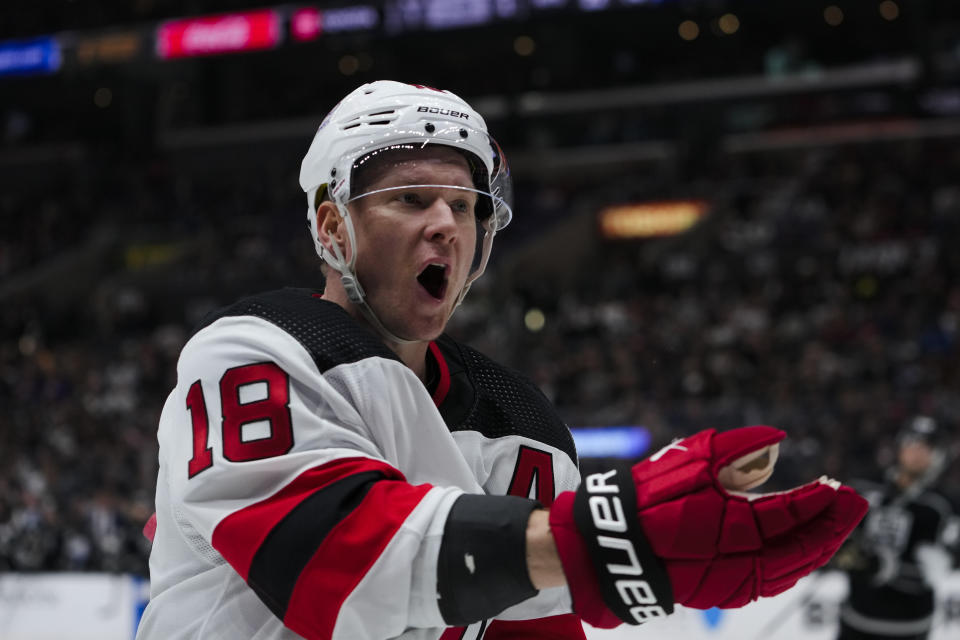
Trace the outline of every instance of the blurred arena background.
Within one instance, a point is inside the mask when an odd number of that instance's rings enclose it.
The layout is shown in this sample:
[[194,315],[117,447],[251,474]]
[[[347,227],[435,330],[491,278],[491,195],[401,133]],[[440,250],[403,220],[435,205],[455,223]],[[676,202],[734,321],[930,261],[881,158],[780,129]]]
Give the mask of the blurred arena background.
[[[936,415],[951,435],[950,452],[960,447],[960,3],[950,0],[368,0],[273,5],[249,0],[137,0],[127,3],[39,0],[3,3],[0,21],[0,638],[130,638],[143,600],[149,545],[139,531],[153,509],[157,417],[175,378],[176,354],[203,314],[244,294],[284,286],[320,286],[320,267],[307,234],[297,172],[314,130],[337,99],[362,82],[385,78],[451,89],[480,109],[511,162],[517,194],[515,221],[496,241],[490,267],[454,318],[451,333],[533,377],[577,432],[585,471],[616,455],[634,458],[692,431],[767,422],[790,432],[772,486],[780,489],[826,473],[841,479],[878,476],[892,463],[894,434],[917,411]],[[689,613],[683,637],[737,637],[832,638],[841,586],[830,575],[783,605],[753,605],[766,619]],[[960,583],[941,596],[936,638],[960,637]],[[960,465],[953,464],[941,479],[941,490],[960,502]]]

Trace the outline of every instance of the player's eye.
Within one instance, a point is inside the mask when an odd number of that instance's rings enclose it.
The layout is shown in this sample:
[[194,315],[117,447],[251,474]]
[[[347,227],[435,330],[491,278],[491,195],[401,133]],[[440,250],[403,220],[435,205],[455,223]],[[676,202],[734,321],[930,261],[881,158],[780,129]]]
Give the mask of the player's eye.
[[471,213],[473,209],[472,205],[469,201],[461,199],[453,201],[449,203],[451,210],[458,213]]
[[404,192],[400,194],[399,198],[404,204],[414,206],[420,205],[422,202],[422,200],[418,193],[412,192]]

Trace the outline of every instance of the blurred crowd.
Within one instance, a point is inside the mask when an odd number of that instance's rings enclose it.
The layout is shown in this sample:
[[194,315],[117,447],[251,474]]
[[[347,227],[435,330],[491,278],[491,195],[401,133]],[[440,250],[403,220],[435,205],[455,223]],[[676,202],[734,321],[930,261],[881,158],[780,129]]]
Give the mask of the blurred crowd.
[[[936,415],[951,434],[960,420],[960,255],[952,249],[960,234],[960,147],[948,141],[901,142],[725,156],[700,168],[696,180],[643,183],[616,176],[583,187],[549,182],[518,184],[517,224],[498,235],[490,270],[476,285],[451,324],[450,333],[534,378],[571,426],[643,425],[652,431],[654,447],[702,428],[767,423],[789,431],[773,486],[795,485],[825,473],[838,477],[875,476],[892,461],[894,434],[916,411]],[[293,172],[281,166],[268,176],[228,175],[188,178],[161,167],[118,167],[109,179],[87,181],[81,197],[49,190],[32,200],[29,194],[0,196],[0,283],[29,283],[71,249],[103,252],[98,260],[77,261],[60,280],[77,283],[61,307],[31,292],[7,292],[0,318],[0,571],[99,570],[145,574],[149,545],[139,532],[152,509],[156,467],[156,424],[164,399],[174,383],[177,352],[204,313],[241,295],[279,286],[320,286],[321,275],[303,224]],[[666,198],[703,198],[712,205],[704,221],[682,236],[616,242],[600,239],[591,217],[607,202]],[[522,254],[544,243],[550,255],[570,258],[525,268]],[[944,476],[944,489],[955,494],[960,478],[956,464]],[[585,217],[582,234],[552,232]],[[542,314],[543,323],[529,321],[531,310]]]
[[[727,158],[701,182],[685,185],[685,195],[714,201],[713,211],[701,225],[682,237],[598,246],[587,261],[577,260],[574,276],[560,287],[546,278],[524,282],[508,293],[491,286],[467,302],[484,308],[470,315],[475,345],[531,374],[572,425],[641,424],[653,430],[655,443],[707,427],[727,428],[759,422],[779,426],[790,433],[776,478],[782,484],[796,484],[825,472],[835,477],[874,476],[892,461],[894,436],[906,419],[919,411],[939,417],[944,431],[955,435],[960,417],[960,364],[957,341],[960,324],[960,256],[952,248],[960,233],[960,190],[953,176],[960,167],[960,149],[948,141],[864,146]],[[517,330],[530,308],[542,310],[547,321],[538,333]],[[954,465],[943,489],[955,494],[960,486],[960,470]]]

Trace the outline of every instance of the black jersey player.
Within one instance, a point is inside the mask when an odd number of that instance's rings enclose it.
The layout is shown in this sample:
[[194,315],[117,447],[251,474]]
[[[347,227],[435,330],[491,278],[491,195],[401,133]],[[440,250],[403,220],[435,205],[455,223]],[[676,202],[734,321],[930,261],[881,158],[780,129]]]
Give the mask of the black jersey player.
[[945,462],[944,451],[940,448],[936,421],[932,417],[920,415],[912,418],[897,437],[897,463],[880,483],[855,483],[871,504],[870,512],[838,557],[838,564],[849,574],[850,594],[841,607],[840,640],[894,639],[899,640],[922,640],[927,637],[931,628],[935,606],[933,584],[951,569],[955,534],[950,502],[933,488]]

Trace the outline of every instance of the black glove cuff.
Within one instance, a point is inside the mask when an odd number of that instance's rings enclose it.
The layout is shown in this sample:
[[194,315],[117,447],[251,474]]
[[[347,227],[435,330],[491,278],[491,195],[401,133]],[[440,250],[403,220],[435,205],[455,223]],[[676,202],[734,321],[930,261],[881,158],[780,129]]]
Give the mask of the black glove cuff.
[[526,531],[530,513],[541,506],[538,502],[520,497],[465,494],[456,500],[447,518],[438,560],[438,578],[439,608],[445,622],[451,626],[460,626],[493,617],[509,607],[538,594],[530,581],[526,556]]
[[607,472],[592,474],[586,477],[576,492],[573,508],[574,519],[587,548],[595,570],[604,604],[623,622],[635,625],[673,613],[674,601],[668,574],[659,558],[655,556],[642,531],[636,515],[637,503],[636,490],[629,470],[615,469]]

